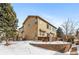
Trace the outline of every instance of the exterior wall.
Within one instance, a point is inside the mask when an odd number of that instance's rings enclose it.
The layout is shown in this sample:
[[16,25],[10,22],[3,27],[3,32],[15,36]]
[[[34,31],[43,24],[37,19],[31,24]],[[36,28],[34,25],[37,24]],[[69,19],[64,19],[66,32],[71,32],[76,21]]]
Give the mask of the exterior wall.
[[23,35],[26,40],[29,39],[29,40],[32,39],[37,39],[37,30],[38,26],[37,28],[38,23],[36,17],[29,17],[25,23],[24,24],[24,28],[23,26],[24,30]]
[[[47,31],[47,23],[46,23],[38,18],[38,37],[47,37],[47,32],[46,34]],[[43,36],[42,34],[41,36],[40,30],[41,28],[42,31],[46,31]]]
[[22,40],[22,35],[23,37],[22,32],[19,31],[18,35],[18,39],[16,40]]
[[[48,22],[46,22],[40,18],[39,17],[31,16],[30,17],[29,16],[23,25],[23,35],[22,33],[23,39],[30,40],[34,40],[32,39],[37,40],[38,40],[38,37],[46,37],[44,38],[49,37],[48,34],[50,34],[50,39],[53,39],[51,38],[56,36],[56,30],[53,26],[49,24],[49,27],[51,28],[47,28]],[[53,34],[52,35],[52,33],[53,33]]]
[[79,33],[78,31],[77,37],[79,40]]
[[[49,33],[50,34],[52,34],[49,36],[55,37],[56,35],[56,29],[52,26],[46,22],[45,22],[38,18],[38,37],[47,37]],[[40,35],[40,29],[43,31],[45,31],[44,35]],[[49,28],[47,28],[47,25],[49,25]]]

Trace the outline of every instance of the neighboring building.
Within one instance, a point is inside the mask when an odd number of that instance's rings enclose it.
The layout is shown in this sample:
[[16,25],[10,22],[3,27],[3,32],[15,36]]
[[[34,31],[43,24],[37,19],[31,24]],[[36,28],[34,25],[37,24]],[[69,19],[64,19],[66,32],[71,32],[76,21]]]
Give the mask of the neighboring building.
[[20,29],[19,27],[18,34],[18,40],[22,40],[23,38],[23,25]]
[[78,40],[79,38],[79,29],[77,29],[76,36]]
[[[51,41],[53,37],[56,37],[56,27],[49,23],[50,23],[38,16],[28,16],[24,22],[23,24],[23,38],[27,40],[42,40],[42,38],[46,38],[46,39],[49,38],[48,42],[50,40]],[[40,39],[41,38],[41,39]],[[45,39],[44,40],[45,40]]]

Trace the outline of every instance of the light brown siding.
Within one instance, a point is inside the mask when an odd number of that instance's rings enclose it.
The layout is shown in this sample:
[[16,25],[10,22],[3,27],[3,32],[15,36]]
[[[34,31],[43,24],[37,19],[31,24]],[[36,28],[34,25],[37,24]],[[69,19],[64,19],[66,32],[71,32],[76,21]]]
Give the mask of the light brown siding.
[[[31,16],[27,17],[27,18],[23,24],[23,38],[27,39],[28,40],[34,40],[32,39],[37,40],[38,40],[38,37],[47,37],[49,33],[50,34],[51,34],[52,37],[55,37],[56,35],[56,28],[51,25],[47,22],[36,16]],[[47,25],[49,25],[51,29],[49,29],[48,30]]]
[[38,20],[35,18],[37,17],[29,17],[25,23],[24,26],[24,38],[29,39],[36,39],[37,33],[37,27],[38,29],[37,24],[39,22],[35,23],[33,22]]
[[[52,26],[46,22],[45,22],[38,18],[38,36],[40,37],[47,37],[47,33],[50,33],[48,34],[52,33],[53,35],[51,36],[55,37],[56,35],[56,29]],[[40,30],[39,32],[40,28],[42,31],[45,31],[45,34],[43,35],[44,36],[40,35]],[[47,25],[51,26],[49,27],[51,28],[47,28]]]

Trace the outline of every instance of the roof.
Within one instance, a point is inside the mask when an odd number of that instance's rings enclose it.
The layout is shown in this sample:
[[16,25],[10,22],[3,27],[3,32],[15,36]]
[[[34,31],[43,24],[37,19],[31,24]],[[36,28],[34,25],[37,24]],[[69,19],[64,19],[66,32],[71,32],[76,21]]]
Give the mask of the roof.
[[53,25],[51,24],[47,21],[39,16],[36,16],[32,15],[30,16],[29,15],[23,23],[24,24],[27,20],[29,17],[33,17],[39,18],[45,22],[52,26],[56,29],[58,29]]
[[20,29],[24,28],[23,27],[23,26],[19,28]]

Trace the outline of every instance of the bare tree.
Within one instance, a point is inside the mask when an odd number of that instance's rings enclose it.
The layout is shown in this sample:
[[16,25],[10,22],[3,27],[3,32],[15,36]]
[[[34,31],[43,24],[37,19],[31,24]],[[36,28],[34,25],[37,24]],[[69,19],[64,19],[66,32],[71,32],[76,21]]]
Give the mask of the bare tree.
[[68,19],[68,20],[63,23],[62,26],[63,31],[66,36],[66,38],[67,40],[69,35],[70,36],[75,35],[75,32],[78,25],[78,23],[74,21]]

